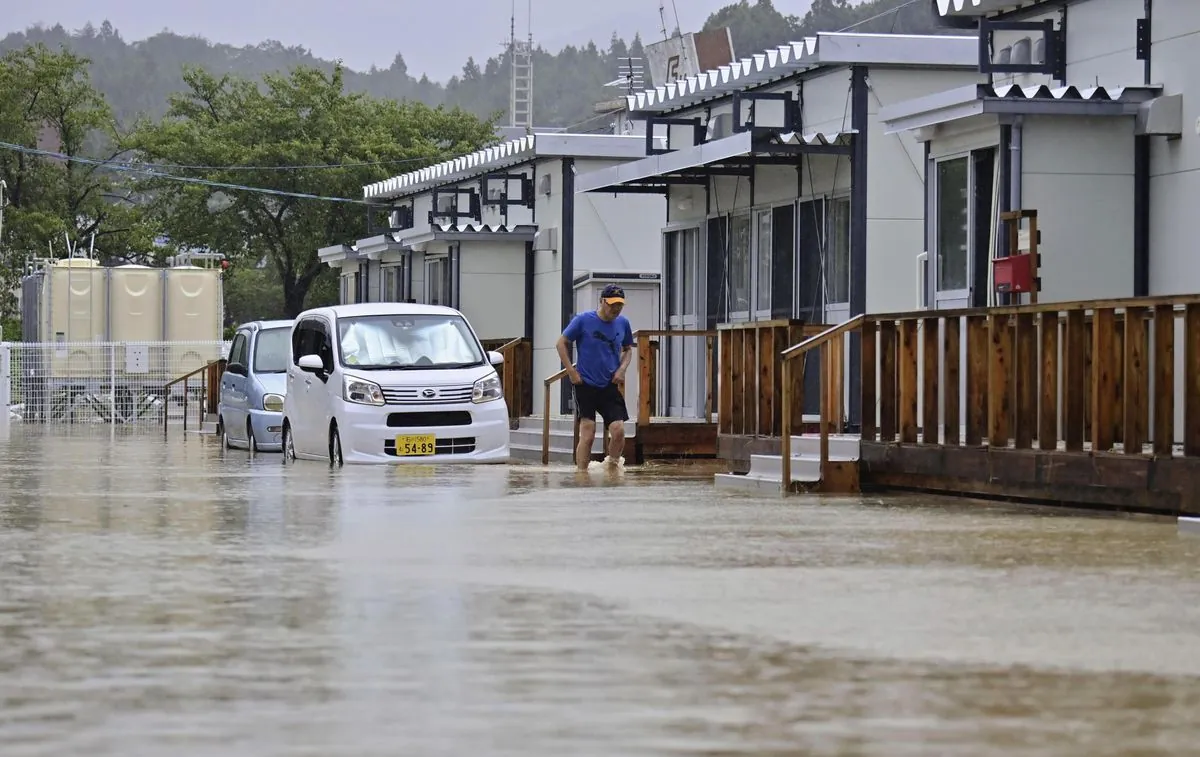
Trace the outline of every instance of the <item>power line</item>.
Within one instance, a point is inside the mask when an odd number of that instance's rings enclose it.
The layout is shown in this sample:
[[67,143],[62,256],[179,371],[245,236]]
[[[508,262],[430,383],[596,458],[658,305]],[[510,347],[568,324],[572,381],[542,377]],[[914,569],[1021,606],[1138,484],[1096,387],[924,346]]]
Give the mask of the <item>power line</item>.
[[139,174],[165,180],[219,188],[288,197],[352,204],[380,208],[391,208],[389,206],[358,199],[343,198],[279,190],[180,176],[129,164],[122,164],[86,158],[4,142],[0,142],[0,148],[21,153],[92,165],[117,172]]
[[895,7],[854,23],[842,29],[839,29],[838,32],[843,32],[849,30],[885,16],[892,13],[896,13],[906,7],[913,5],[923,0],[908,0]]

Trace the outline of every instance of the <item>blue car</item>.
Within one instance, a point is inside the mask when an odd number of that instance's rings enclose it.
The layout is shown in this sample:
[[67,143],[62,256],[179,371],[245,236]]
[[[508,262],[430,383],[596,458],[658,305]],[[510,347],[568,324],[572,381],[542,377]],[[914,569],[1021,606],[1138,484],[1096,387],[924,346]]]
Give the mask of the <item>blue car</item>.
[[256,451],[282,451],[281,436],[292,320],[254,321],[240,326],[236,331],[230,349],[227,366],[221,380],[217,432],[226,448],[238,448]]

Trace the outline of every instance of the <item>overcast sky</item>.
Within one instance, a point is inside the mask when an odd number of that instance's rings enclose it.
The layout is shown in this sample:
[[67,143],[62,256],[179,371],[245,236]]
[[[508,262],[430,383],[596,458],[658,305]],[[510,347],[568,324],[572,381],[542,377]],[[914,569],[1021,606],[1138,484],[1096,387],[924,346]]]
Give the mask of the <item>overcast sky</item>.
[[[127,41],[139,40],[165,29],[240,46],[274,38],[289,46],[302,45],[323,59],[341,58],[352,69],[389,66],[396,53],[401,51],[413,76],[423,73],[440,82],[458,73],[469,55],[481,61],[501,52],[501,43],[508,38],[512,0],[242,0],[207,0],[193,3],[174,0],[5,0],[0,29],[5,34],[40,22],[48,26],[60,23],[72,30],[109,20]],[[614,31],[629,40],[639,31],[644,41],[661,40],[660,0],[532,0],[532,28],[535,44],[556,51],[567,44],[606,43]],[[674,28],[677,9],[679,26],[685,31],[697,31],[710,13],[734,0],[664,0],[668,28]],[[782,13],[803,15],[810,0],[775,0]],[[517,36],[525,34],[528,0],[517,0]]]

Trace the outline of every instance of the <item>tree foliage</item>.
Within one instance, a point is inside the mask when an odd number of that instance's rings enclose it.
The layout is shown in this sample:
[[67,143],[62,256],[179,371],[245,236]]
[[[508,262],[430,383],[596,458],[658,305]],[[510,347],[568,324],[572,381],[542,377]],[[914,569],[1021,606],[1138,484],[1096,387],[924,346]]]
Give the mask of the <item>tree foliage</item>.
[[[123,143],[161,171],[207,183],[188,183],[154,176],[143,181],[138,189],[154,198],[149,207],[153,219],[171,247],[207,248],[249,265],[265,259],[282,285],[285,313],[292,317],[304,308],[308,292],[324,267],[317,257],[318,247],[358,239],[365,230],[366,208],[351,203],[296,197],[300,194],[337,198],[360,198],[362,186],[394,174],[478,149],[493,140],[494,125],[457,109],[433,108],[420,103],[378,99],[346,91],[342,68],[335,66],[332,72],[301,66],[286,74],[265,74],[260,82],[189,68],[184,72],[185,91],[171,97],[166,115],[161,121],[142,120]],[[239,185],[274,191],[280,194],[213,187],[211,183]]]
[[[152,237],[129,198],[126,179],[100,163],[114,154],[100,155],[118,139],[110,107],[89,80],[88,60],[66,50],[55,52],[40,44],[9,52],[0,58],[0,141],[22,148],[56,153],[66,157],[52,157],[15,149],[0,149],[0,178],[5,184],[6,206],[0,248],[4,255],[4,280],[0,288],[0,315],[10,316],[16,306],[12,291],[29,258],[49,256],[52,243],[60,253],[68,244],[91,247],[98,258],[144,256],[153,251]],[[72,158],[97,159],[90,164]]]

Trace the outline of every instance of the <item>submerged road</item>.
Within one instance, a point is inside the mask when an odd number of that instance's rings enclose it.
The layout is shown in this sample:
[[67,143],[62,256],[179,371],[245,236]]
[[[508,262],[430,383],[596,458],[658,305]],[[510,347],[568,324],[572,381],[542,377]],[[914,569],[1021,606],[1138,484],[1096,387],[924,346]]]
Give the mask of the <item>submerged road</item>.
[[282,465],[278,455],[223,451],[209,439],[15,427],[0,443],[0,756],[26,756],[525,755],[1184,755],[1200,751],[1200,537],[1180,535],[1170,520],[1038,510],[932,497],[781,499],[716,491],[708,469],[666,466],[582,475],[557,466],[444,467]]

